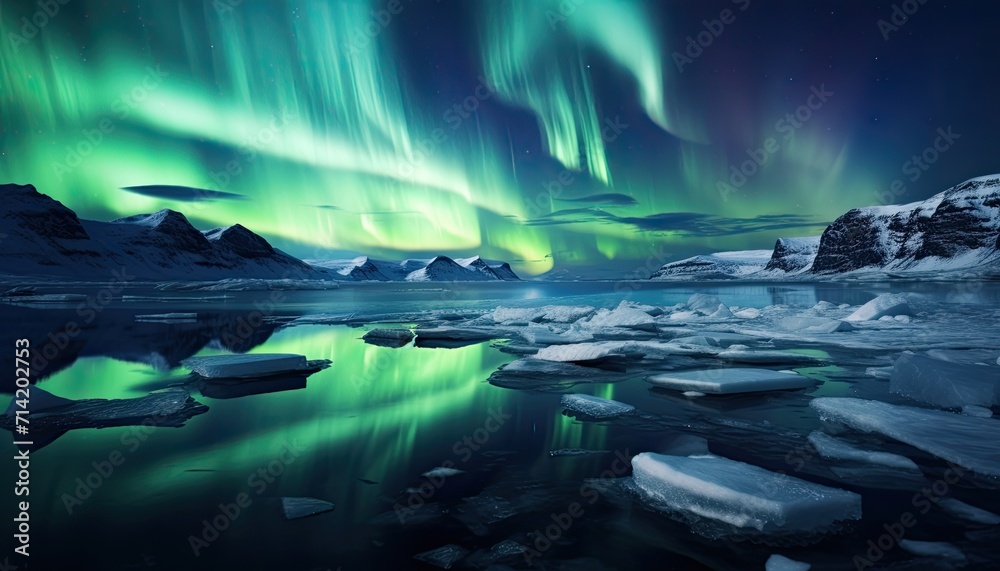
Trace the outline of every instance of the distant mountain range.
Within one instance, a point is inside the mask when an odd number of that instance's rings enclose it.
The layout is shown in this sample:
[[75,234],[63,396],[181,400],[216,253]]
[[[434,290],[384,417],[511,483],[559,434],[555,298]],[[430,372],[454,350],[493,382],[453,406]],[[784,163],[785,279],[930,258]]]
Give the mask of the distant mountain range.
[[659,280],[731,280],[816,279],[886,275],[890,277],[957,275],[1000,276],[1000,174],[970,179],[926,200],[903,205],[876,206],[853,209],[838,218],[820,236],[804,238],[780,238],[772,250],[758,250],[723,252],[697,256],[664,265],[650,277]]
[[308,263],[272,247],[265,239],[239,224],[203,231],[198,230],[179,212],[166,210],[103,222],[80,219],[74,211],[29,185],[0,184],[0,274],[17,277],[35,277],[87,281],[109,281],[120,273],[127,279],[142,281],[205,281],[238,279],[348,281],[514,281],[519,279],[506,263],[490,265],[478,257],[456,260],[441,256],[428,260],[408,260],[400,263],[384,262],[363,257],[348,261],[316,261]]

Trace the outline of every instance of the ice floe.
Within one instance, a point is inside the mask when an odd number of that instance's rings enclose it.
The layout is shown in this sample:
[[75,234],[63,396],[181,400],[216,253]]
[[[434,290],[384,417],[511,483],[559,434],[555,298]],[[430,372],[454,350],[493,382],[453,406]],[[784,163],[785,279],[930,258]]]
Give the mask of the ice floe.
[[692,391],[708,394],[730,394],[780,390],[789,390],[805,388],[815,384],[814,380],[794,372],[787,372],[748,368],[723,368],[655,374],[649,377],[648,381],[658,387],[681,391]]
[[865,450],[854,446],[845,441],[815,430],[807,436],[809,441],[822,457],[837,460],[847,460],[907,470],[919,470],[918,466],[910,459],[900,455],[885,452]]
[[408,344],[414,339],[414,333],[408,329],[391,329],[378,328],[368,331],[362,338],[365,342],[374,345],[399,348]]
[[908,300],[904,295],[898,294],[882,294],[868,302],[846,318],[847,321],[868,321],[877,320],[885,316],[893,317],[899,315],[912,315],[912,310]]
[[855,493],[816,484],[741,462],[710,455],[683,457],[642,452],[632,459],[633,481],[643,497],[656,507],[690,517],[707,519],[741,529],[770,533],[821,532],[832,528],[835,522],[861,519],[861,497]]
[[1000,524],[1000,515],[988,511],[971,505],[954,498],[947,497],[939,500],[937,505],[950,515],[975,523],[986,525],[996,525]]
[[963,564],[967,562],[967,558],[961,550],[951,543],[943,542],[915,541],[917,540],[902,539],[899,544],[903,550],[915,555],[927,557],[935,557],[942,558],[951,562]]
[[817,411],[823,420],[839,423],[861,431],[877,433],[902,442],[963,467],[987,476],[1000,476],[1000,458],[996,443],[1000,441],[1000,422],[990,419],[971,417],[949,412],[916,408],[863,399],[839,397],[821,397],[811,401],[810,406]]
[[282,497],[281,501],[284,517],[289,520],[299,519],[331,511],[335,509],[335,504],[314,498],[304,497]]
[[989,407],[1000,404],[1000,367],[952,362],[931,358],[927,356],[906,352],[901,355],[894,364],[890,381],[890,391],[924,403],[947,408],[960,408],[966,405]]
[[574,413],[601,420],[613,418],[633,412],[636,407],[616,401],[583,394],[568,394],[561,397],[560,405],[566,410]]
[[199,357],[194,357],[183,360],[181,364],[196,374],[208,378],[244,378],[293,373],[315,372],[329,366],[331,361],[325,360],[308,361],[304,356],[295,354],[244,354],[242,355],[226,355]]
[[807,563],[796,561],[778,554],[772,554],[765,563],[765,571],[809,571],[811,565]]

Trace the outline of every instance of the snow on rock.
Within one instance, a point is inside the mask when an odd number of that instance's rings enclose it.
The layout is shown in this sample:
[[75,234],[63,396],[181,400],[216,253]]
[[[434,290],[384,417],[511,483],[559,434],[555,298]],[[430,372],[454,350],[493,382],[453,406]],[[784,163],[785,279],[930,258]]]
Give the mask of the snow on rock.
[[288,520],[299,519],[331,511],[335,509],[335,504],[314,498],[302,497],[282,497],[281,501],[284,517]]
[[808,440],[822,457],[839,460],[848,460],[871,464],[883,465],[888,467],[909,470],[919,470],[918,466],[910,459],[900,455],[885,452],[862,450],[840,439],[835,438],[819,431],[814,431],[808,435]]
[[216,281],[177,281],[158,283],[154,289],[161,291],[267,291],[324,290],[339,289],[339,284],[335,281],[291,279],[230,278]]
[[987,525],[996,525],[1000,524],[1000,515],[982,509],[971,505],[951,497],[946,497],[938,500],[938,506],[942,508],[945,512],[952,516],[972,522]]
[[960,408],[966,405],[989,407],[1000,404],[1000,368],[992,365],[979,365],[950,362],[908,352],[904,352],[894,363],[890,380],[890,391],[924,403],[947,408]]
[[935,557],[942,558],[951,562],[963,564],[967,562],[966,557],[963,552],[951,543],[943,542],[932,542],[903,539],[898,543],[902,549],[912,554],[927,557]]
[[788,390],[805,388],[816,384],[814,380],[794,372],[785,372],[748,368],[723,368],[671,373],[663,373],[650,376],[647,380],[655,386],[679,391],[692,391],[709,394],[732,394],[779,390]]
[[848,321],[868,321],[877,320],[885,316],[912,315],[912,311],[906,296],[899,294],[882,294],[868,302],[845,319]]
[[210,378],[240,378],[266,376],[276,374],[301,372],[324,368],[329,365],[329,361],[307,361],[304,356],[295,354],[245,354],[243,355],[225,355],[201,357],[194,357],[183,360],[181,364],[193,372],[203,377]]
[[765,563],[765,571],[809,571],[811,565],[807,563],[796,561],[778,554],[772,554]]
[[566,394],[561,397],[560,404],[563,408],[574,413],[598,419],[608,419],[617,417],[634,411],[636,407],[616,401],[583,394]]
[[776,242],[769,260],[764,269],[764,273],[781,273],[792,274],[807,271],[812,265],[820,246],[820,236],[809,236],[811,237],[787,238],[779,238]]
[[748,464],[710,455],[688,457],[641,453],[632,459],[633,481],[643,497],[656,507],[745,529],[769,533],[815,532],[830,529],[836,521],[861,519],[861,497],[855,493],[816,484]]
[[997,453],[996,443],[1000,441],[1000,422],[942,411],[924,409],[854,398],[822,397],[811,400],[810,406],[817,411],[823,420],[839,423],[864,432],[874,432],[902,442],[948,461],[988,476],[1000,476],[1000,457]]
[[713,254],[701,255],[666,264],[653,274],[650,279],[665,280],[690,280],[694,279],[709,280],[734,279],[750,275],[763,269],[769,261],[772,254],[772,250],[748,250],[744,251],[721,252]]

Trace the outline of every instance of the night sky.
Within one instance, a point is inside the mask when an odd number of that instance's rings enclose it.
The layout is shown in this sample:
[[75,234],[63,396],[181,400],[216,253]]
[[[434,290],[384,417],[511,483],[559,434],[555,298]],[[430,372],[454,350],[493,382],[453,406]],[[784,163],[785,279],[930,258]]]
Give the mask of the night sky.
[[69,1],[65,6],[3,1],[0,5],[0,182],[30,183],[89,218],[105,219],[168,208],[182,211],[201,229],[240,222],[302,258],[342,258],[362,253],[383,259],[470,254],[511,262],[522,276],[610,278],[648,273],[665,262],[709,251],[770,248],[777,237],[814,235],[851,207],[917,201],[971,177],[1000,172],[1000,46],[996,29],[1000,8],[989,2],[834,2],[739,0],[644,2],[589,0],[426,1],[422,0],[264,1]]

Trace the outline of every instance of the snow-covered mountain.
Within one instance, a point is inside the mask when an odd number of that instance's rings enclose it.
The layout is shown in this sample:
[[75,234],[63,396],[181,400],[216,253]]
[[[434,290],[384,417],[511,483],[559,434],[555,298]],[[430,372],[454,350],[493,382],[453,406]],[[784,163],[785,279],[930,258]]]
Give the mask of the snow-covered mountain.
[[[898,275],[939,274],[943,272],[961,272],[979,275],[1000,275],[1000,174],[968,180],[926,200],[903,205],[876,206],[853,209],[836,219],[820,237],[778,239],[772,251],[750,251],[724,252],[694,257],[664,265],[650,279],[776,279],[791,278],[810,279],[879,273]],[[767,253],[766,261],[755,270],[753,265],[763,258],[762,252]]]
[[924,201],[901,205],[868,207],[853,209],[836,220],[824,232],[812,271],[823,274],[865,270],[876,270],[894,272],[917,272],[957,270],[997,264],[1000,260],[1000,174],[968,180]]
[[15,276],[55,277],[82,280],[108,280],[115,271],[136,280],[215,280],[231,278],[259,278],[330,279],[328,274],[270,246],[266,240],[239,225],[202,232],[193,227],[183,214],[170,210],[128,217],[106,222],[83,220],[61,203],[37,191],[33,185],[0,185],[0,198],[3,204],[0,225],[3,253],[0,257],[0,273]]
[[429,260],[419,260],[409,259],[399,262],[376,260],[364,256],[348,260],[308,260],[311,265],[331,270],[336,279],[362,281],[520,281],[507,263],[490,265],[479,257],[454,260],[445,256],[438,256]]

